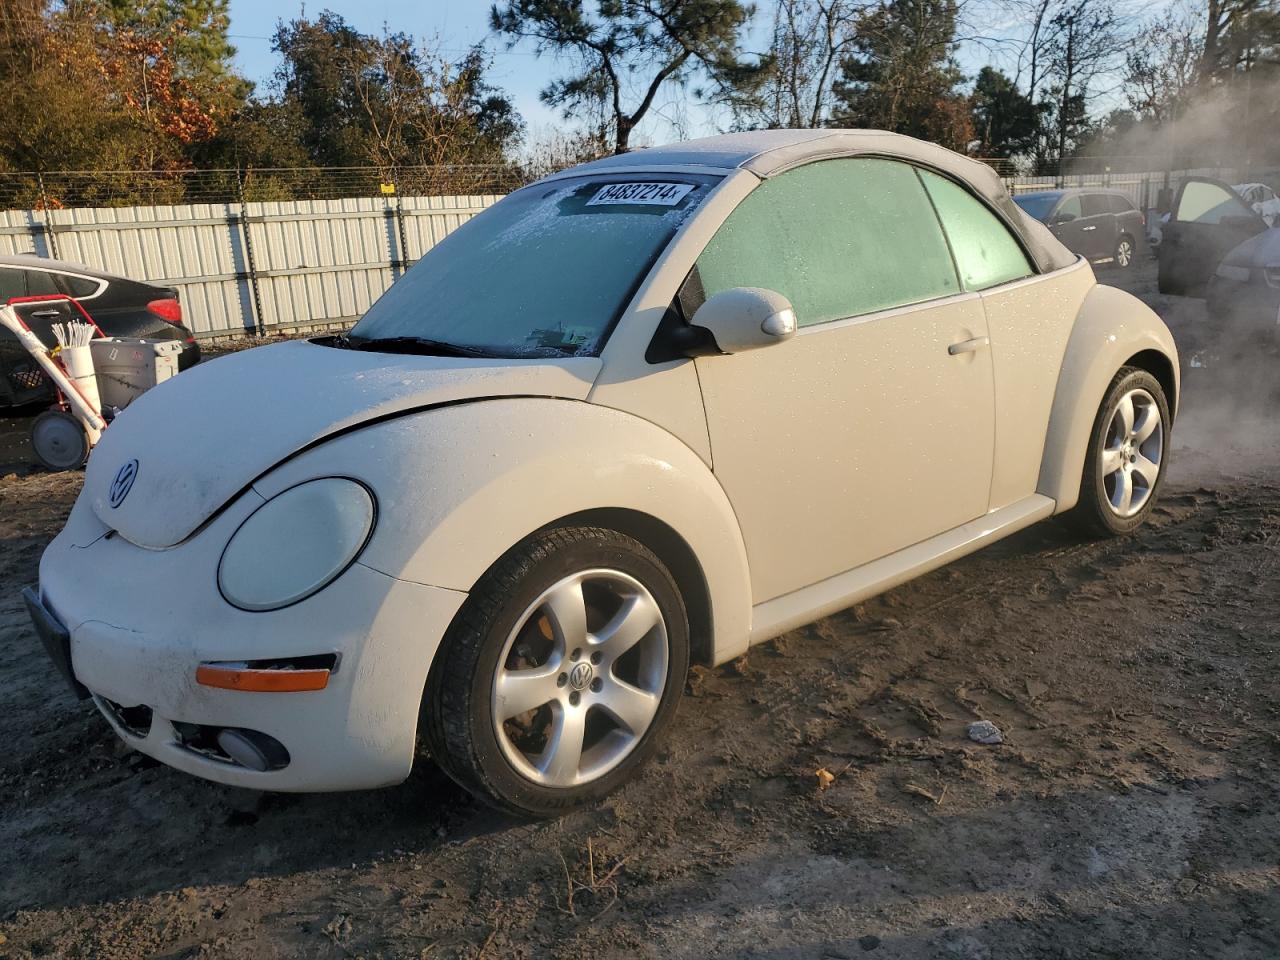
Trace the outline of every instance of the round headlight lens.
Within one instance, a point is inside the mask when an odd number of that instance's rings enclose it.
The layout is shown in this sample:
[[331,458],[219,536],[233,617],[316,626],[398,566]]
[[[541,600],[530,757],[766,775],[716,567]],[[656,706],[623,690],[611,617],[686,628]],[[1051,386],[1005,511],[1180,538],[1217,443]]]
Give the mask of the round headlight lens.
[[374,498],[362,484],[341,477],[307,481],[280,493],[256,509],[233,534],[222,555],[218,570],[218,585],[224,597],[235,606],[248,611],[270,611],[298,602],[317,592],[341,574],[358,556],[372,532],[375,514]]

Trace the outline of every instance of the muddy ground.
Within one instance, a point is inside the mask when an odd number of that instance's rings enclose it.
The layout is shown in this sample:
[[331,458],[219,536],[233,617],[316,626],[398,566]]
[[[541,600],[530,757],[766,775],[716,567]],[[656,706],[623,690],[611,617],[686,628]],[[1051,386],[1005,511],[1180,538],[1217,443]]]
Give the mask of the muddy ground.
[[[675,733],[655,764],[604,807],[550,823],[518,823],[480,808],[425,761],[404,785],[374,793],[304,797],[260,794],[203,783],[123,750],[99,716],[64,690],[27,627],[18,595],[78,490],[80,476],[31,473],[0,481],[0,847],[0,957],[406,957],[1105,958],[1280,958],[1280,378],[1274,353],[1225,346],[1198,301],[1166,301],[1152,293],[1149,264],[1125,279],[1171,320],[1188,366],[1170,480],[1150,526],[1132,539],[1083,544],[1055,522],[1040,526],[885,596],[756,649],[744,662],[692,675]],[[978,746],[964,735],[974,718],[992,719],[1007,735],[1003,746]],[[819,768],[835,778],[822,790]]]

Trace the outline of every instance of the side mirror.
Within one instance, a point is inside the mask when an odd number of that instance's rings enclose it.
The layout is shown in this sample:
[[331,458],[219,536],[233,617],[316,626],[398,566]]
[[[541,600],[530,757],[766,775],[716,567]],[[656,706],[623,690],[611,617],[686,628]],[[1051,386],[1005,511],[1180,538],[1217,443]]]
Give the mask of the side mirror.
[[1069,222],[1076,219],[1076,215],[1071,213],[1064,213],[1055,214],[1052,220],[1052,224],[1060,224]]
[[776,292],[760,288],[738,287],[722,291],[711,296],[695,311],[691,324],[709,331],[721,353],[731,354],[783,342],[793,336],[797,330],[797,321],[791,304],[786,297]]

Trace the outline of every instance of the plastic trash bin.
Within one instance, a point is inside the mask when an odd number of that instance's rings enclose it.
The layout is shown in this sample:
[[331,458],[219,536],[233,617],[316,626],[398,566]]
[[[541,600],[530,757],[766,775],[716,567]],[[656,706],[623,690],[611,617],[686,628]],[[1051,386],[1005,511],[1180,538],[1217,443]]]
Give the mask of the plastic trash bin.
[[124,408],[142,393],[176,375],[178,371],[178,357],[182,350],[182,342],[175,340],[153,340],[137,338],[108,338],[92,340],[90,344],[103,412],[109,415]]

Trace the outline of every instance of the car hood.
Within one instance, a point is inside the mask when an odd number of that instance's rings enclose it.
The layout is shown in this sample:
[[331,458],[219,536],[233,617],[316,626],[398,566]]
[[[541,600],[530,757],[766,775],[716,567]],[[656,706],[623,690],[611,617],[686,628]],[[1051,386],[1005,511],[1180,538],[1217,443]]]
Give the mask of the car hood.
[[133,543],[154,549],[178,544],[251,483],[292,454],[331,435],[368,422],[440,404],[494,397],[541,396],[585,400],[602,362],[591,357],[520,360],[497,360],[389,354],[339,349],[301,341],[256,348],[200,364],[140,396],[108,426],[87,464],[84,494],[103,523]]
[[1280,263],[1280,229],[1272,228],[1255,235],[1234,248],[1223,257],[1222,263],[1235,266],[1254,267],[1274,266]]

